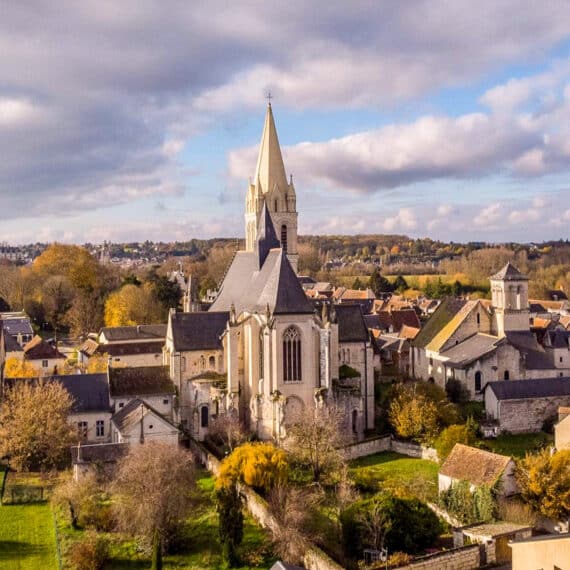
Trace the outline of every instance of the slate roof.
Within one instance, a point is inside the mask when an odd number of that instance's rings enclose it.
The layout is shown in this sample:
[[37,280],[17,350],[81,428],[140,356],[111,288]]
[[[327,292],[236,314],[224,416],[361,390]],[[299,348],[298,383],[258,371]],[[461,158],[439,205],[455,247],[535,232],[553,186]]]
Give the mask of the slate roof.
[[447,357],[449,365],[462,367],[478,359],[493,353],[503,341],[495,336],[482,333],[476,333],[458,344],[442,352],[440,356]]
[[[457,320],[457,317],[462,315],[466,316],[465,311],[473,307],[475,302],[449,297],[442,302],[425,324],[420,332],[414,340],[414,346],[427,349],[445,327],[451,324],[451,333],[455,330],[460,322],[455,327],[452,321]],[[440,346],[445,343],[440,340],[435,343],[438,347],[429,347],[431,350],[438,350]]]
[[33,335],[34,333],[30,321],[27,317],[22,317],[20,318],[6,318],[2,320],[2,325],[6,333],[10,335],[15,337],[19,334],[26,335]]
[[229,319],[229,311],[208,311],[209,312],[173,313],[170,317],[170,321],[172,333],[172,338],[175,351],[214,350],[222,349],[222,342],[221,337],[225,330]]
[[504,281],[514,280],[518,281],[523,280],[528,280],[528,277],[523,274],[515,267],[509,262],[500,270],[500,271],[490,277],[491,280],[506,280]]
[[339,304],[334,307],[339,328],[339,342],[366,342],[369,338],[368,330],[366,325],[361,307],[358,305],[351,305]]
[[173,428],[178,429],[173,423],[162,415],[145,401],[137,398],[131,400],[122,408],[112,416],[111,420],[120,432],[140,422],[141,418],[152,415],[172,426]]
[[51,359],[66,359],[65,355],[60,352],[52,345],[41,338],[41,337],[37,335],[24,346],[24,352],[26,359],[30,360]]
[[570,395],[570,377],[553,377],[548,378],[521,380],[510,380],[506,381],[490,382],[485,386],[485,390],[491,390],[499,401],[508,400],[539,398],[562,396],[566,396]]
[[4,337],[4,344],[6,353],[17,352],[23,352],[23,349],[17,341],[16,338],[9,334],[4,334],[3,339]]
[[161,353],[164,346],[164,341],[152,342],[145,341],[143,342],[136,342],[100,344],[96,347],[95,354],[107,354],[112,357],[129,356],[144,354],[157,354]]
[[465,480],[476,486],[485,485],[493,485],[501,476],[508,465],[513,460],[509,457],[457,443],[453,448],[450,454],[441,466],[439,473],[456,480]]
[[218,296],[212,305],[209,311],[229,311],[233,304],[238,314],[244,311],[261,312],[265,311],[268,304],[272,314],[309,314],[314,312],[313,306],[307,298],[287,258],[281,249],[271,249],[268,254],[261,268],[259,270],[257,252],[238,251],[220,287]]
[[[78,374],[51,376],[42,379],[47,382],[58,381],[68,392],[74,401],[72,410],[77,413],[86,412],[101,412],[110,411],[110,407],[109,388],[106,374]],[[19,378],[7,378],[4,381],[7,388],[19,382],[26,381],[32,383],[38,382],[39,378],[29,378],[25,379]]]
[[554,368],[553,358],[553,354],[545,351],[544,347],[539,344],[535,335],[530,331],[507,331],[506,334],[507,341],[519,351],[524,359],[524,365],[527,370],[542,370]]
[[[113,463],[125,456],[128,452],[129,448],[129,444],[125,443],[104,443],[102,444],[93,444],[81,445],[79,450],[77,445],[70,448],[73,464],[90,463],[94,462]],[[79,454],[81,459],[77,459]]]
[[261,268],[271,250],[276,248],[280,248],[280,242],[276,235],[274,225],[267,207],[266,202],[264,202],[259,221],[257,231],[257,239],[255,243],[255,250],[258,256],[259,268]]
[[174,394],[175,390],[174,386],[169,376],[169,366],[146,366],[144,367],[110,367],[108,371],[111,397],[115,398],[129,396],[138,396],[164,394]]
[[165,339],[167,324],[154,324],[152,325],[122,326],[120,327],[104,327],[100,330],[100,334],[104,334],[106,338],[109,342],[116,342],[132,340],[152,340]]

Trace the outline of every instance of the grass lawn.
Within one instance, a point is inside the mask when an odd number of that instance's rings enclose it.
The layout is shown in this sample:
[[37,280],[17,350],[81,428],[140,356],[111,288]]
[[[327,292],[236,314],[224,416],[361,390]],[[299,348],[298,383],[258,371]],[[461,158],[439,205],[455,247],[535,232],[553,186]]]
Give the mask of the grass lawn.
[[437,478],[439,466],[434,462],[427,460],[412,458],[392,452],[383,452],[355,460],[350,463],[350,472],[352,477],[364,492],[372,493],[376,490],[386,490],[398,495],[410,495],[415,496],[422,500],[432,500],[436,498],[438,489]]
[[523,458],[527,452],[534,452],[553,441],[553,436],[540,431],[539,433],[519,434],[504,434],[499,436],[495,439],[488,439],[482,440],[484,447],[494,452],[511,456],[515,458]]
[[55,535],[52,513],[48,503],[34,503],[36,504],[12,505],[0,506],[0,567],[4,570],[57,570],[58,566],[57,561]]
[[[194,511],[189,518],[186,533],[188,540],[179,553],[166,555],[163,560],[165,569],[208,570],[216,570],[224,568],[218,536],[217,516],[212,496],[214,481],[212,476],[204,470],[198,472],[198,486]],[[267,534],[247,515],[244,527],[244,538],[240,551],[244,565],[241,570],[255,570],[269,569],[275,560],[272,554]],[[111,562],[105,567],[114,570],[141,569],[150,567],[150,558],[140,551],[135,540],[117,533],[104,533],[110,542]],[[58,526],[64,558],[77,541],[81,540],[84,535],[84,531],[71,529],[60,513],[58,517]]]

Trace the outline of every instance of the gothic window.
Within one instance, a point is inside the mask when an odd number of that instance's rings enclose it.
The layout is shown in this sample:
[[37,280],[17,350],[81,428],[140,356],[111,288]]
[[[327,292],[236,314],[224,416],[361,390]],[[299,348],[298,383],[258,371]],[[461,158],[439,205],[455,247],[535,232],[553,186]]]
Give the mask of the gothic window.
[[263,331],[260,331],[259,338],[259,377],[262,378],[264,377],[264,338]]
[[209,367],[211,370],[215,370],[216,364],[215,360],[215,356],[210,356],[209,359]]
[[287,237],[287,227],[284,223],[281,227],[281,245],[284,252],[287,253],[288,246]]
[[480,325],[480,315],[481,314],[477,313],[477,318],[476,316],[477,324],[478,325]]
[[293,382],[302,380],[301,342],[300,333],[295,327],[290,327],[283,333],[283,374],[284,382]]
[[481,371],[477,371],[475,374],[475,391],[479,392],[480,390],[481,392],[482,379],[482,375]]
[[277,212],[278,208],[278,202],[279,201],[275,200],[274,205],[274,211]]
[[352,415],[352,431],[355,435],[358,431],[358,412],[357,410],[353,410]]

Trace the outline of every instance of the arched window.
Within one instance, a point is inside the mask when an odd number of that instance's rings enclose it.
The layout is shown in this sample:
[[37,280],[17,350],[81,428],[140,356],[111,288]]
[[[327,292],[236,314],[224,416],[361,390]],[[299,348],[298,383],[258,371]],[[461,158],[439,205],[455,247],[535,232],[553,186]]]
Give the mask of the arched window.
[[204,356],[202,355],[200,358],[200,369],[201,371],[205,370],[206,366],[206,361]]
[[476,316],[477,324],[478,325],[480,325],[480,315],[481,314],[477,313],[477,318]]
[[293,382],[302,380],[301,343],[300,332],[294,327],[290,327],[283,333],[283,374],[284,382]]
[[274,211],[277,212],[278,208],[278,200],[275,200],[274,203]]
[[208,406],[202,406],[200,411],[201,425],[202,428],[206,428],[208,427],[209,419],[209,413]]
[[504,373],[504,380],[508,380],[510,379],[510,375],[509,370],[505,370]]
[[355,435],[358,431],[358,412],[357,410],[353,410],[352,415],[352,431]]
[[281,227],[281,246],[284,252],[287,253],[287,245],[288,247],[287,240],[287,227],[284,223]]
[[482,375],[481,371],[477,371],[475,374],[475,391],[477,391],[477,392],[481,390],[482,382]]
[[215,356],[210,356],[209,359],[208,364],[209,362],[209,367],[211,370],[215,370],[216,364]]

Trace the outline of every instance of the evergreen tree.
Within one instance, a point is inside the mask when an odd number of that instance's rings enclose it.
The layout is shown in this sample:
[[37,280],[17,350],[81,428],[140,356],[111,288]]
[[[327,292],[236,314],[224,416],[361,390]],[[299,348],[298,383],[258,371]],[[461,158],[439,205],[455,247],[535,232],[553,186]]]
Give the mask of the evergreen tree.
[[243,522],[242,499],[235,483],[230,485],[218,488],[216,492],[217,502],[217,511],[219,519],[219,537],[222,545],[223,555],[229,567],[234,567],[238,565],[239,561],[237,553],[237,548],[241,543],[243,539]]
[[393,288],[399,292],[403,292],[409,288],[408,284],[404,277],[402,275],[398,275],[395,280],[393,284]]

